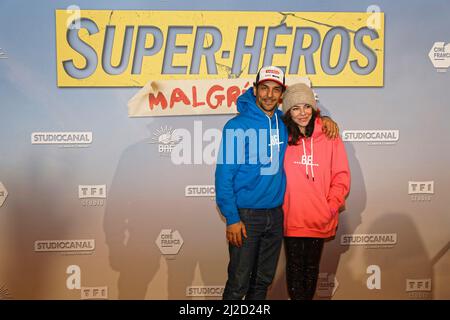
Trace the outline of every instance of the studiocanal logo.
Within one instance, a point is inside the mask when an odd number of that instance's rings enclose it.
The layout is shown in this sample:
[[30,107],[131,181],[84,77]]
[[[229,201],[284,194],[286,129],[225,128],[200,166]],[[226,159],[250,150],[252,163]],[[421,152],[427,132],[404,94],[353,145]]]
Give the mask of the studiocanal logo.
[[188,286],[186,289],[186,297],[222,297],[224,289],[224,286]]
[[208,197],[213,200],[215,199],[215,186],[213,185],[187,185],[185,188],[185,196],[188,197]]
[[349,246],[356,245],[362,245],[368,248],[389,248],[395,246],[397,243],[397,233],[392,233],[388,234],[342,234],[340,244]]
[[39,240],[35,241],[34,246],[34,252],[61,252],[75,254],[91,254],[95,249],[95,239],[82,239],[80,240]]
[[92,132],[33,132],[31,135],[31,143],[34,144],[44,145],[49,144],[61,145],[65,147],[85,147],[93,142],[93,136]]
[[391,145],[397,143],[399,139],[399,130],[344,130],[342,134],[342,140],[352,142],[366,142],[370,145]]
[[408,184],[408,194],[411,195],[411,201],[431,201],[431,195],[435,194],[434,193],[434,181],[409,181]]

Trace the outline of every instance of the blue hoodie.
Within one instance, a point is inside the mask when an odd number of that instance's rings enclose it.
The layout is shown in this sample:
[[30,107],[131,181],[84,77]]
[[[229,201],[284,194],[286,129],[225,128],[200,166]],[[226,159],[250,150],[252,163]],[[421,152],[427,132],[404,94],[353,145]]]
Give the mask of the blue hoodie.
[[[286,185],[286,179],[283,167],[283,162],[287,144],[287,129],[281,118],[282,113],[278,108],[270,119],[256,104],[256,99],[253,93],[253,87],[237,98],[237,109],[240,113],[226,123],[222,134],[222,140],[216,168],[215,177],[216,202],[222,214],[226,219],[228,225],[240,222],[238,208],[267,209],[274,208],[282,204]],[[247,133],[244,143],[238,143],[239,139],[230,134],[244,137],[244,132]]]

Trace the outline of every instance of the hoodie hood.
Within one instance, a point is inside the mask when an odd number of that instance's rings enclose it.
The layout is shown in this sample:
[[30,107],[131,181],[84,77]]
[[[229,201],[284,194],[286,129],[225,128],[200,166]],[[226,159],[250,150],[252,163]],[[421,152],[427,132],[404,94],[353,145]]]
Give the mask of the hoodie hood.
[[[248,89],[245,93],[239,96],[237,100],[237,109],[240,115],[256,120],[261,120],[266,122],[267,115],[263,111],[256,103],[256,98],[254,94],[253,87]],[[277,108],[272,119],[276,114],[279,121],[281,120],[282,112]]]
[[254,94],[253,88],[249,88],[243,95],[239,96],[237,103],[237,109],[242,117],[246,118],[252,123],[251,127],[259,129],[264,128],[268,130],[269,137],[268,138],[270,142],[269,145],[270,149],[269,153],[271,162],[273,159],[273,149],[275,146],[278,150],[278,154],[280,151],[280,144],[284,142],[280,142],[280,128],[282,120],[282,112],[276,107],[274,114],[270,118],[256,103],[256,98]]
[[322,130],[323,125],[322,124],[322,120],[318,115],[315,120],[313,133],[311,137],[316,140],[324,138],[325,136]]

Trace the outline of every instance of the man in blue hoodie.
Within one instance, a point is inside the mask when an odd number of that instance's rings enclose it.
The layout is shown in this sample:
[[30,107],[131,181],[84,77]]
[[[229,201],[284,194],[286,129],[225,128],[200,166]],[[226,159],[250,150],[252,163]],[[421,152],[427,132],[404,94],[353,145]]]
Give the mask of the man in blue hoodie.
[[[221,146],[218,158],[215,176],[216,202],[227,223],[226,234],[229,245],[230,260],[228,267],[228,277],[222,299],[236,299],[261,300],[266,298],[267,291],[274,278],[283,239],[283,218],[282,205],[285,191],[286,179],[283,167],[283,161],[288,139],[287,130],[281,118],[282,112],[277,108],[285,87],[285,78],[282,70],[273,66],[260,68],[253,87],[240,96],[237,101],[238,115],[227,122],[224,127]],[[327,118],[323,121],[328,137],[336,137],[338,128],[331,119]]]

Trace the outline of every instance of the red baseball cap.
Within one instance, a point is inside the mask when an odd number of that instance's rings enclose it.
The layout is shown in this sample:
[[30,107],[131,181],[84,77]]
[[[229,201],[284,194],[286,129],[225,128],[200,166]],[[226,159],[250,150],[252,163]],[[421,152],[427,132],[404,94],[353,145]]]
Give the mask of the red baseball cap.
[[285,87],[285,77],[284,73],[280,68],[273,66],[268,66],[260,69],[257,75],[255,85],[259,84],[266,81],[272,81],[276,82],[284,87]]

